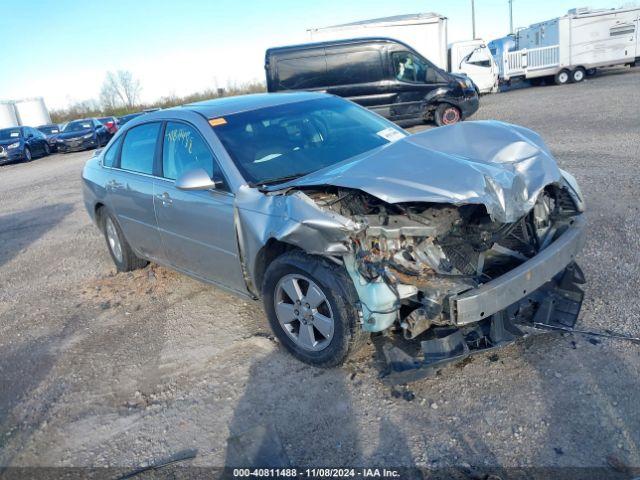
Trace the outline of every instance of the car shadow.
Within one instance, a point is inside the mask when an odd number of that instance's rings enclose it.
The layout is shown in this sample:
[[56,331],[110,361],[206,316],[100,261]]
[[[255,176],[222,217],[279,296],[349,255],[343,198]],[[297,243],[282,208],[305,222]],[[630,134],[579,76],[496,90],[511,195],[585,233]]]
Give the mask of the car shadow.
[[[398,464],[400,456],[404,466],[414,466],[410,448],[402,432],[387,418],[378,419],[377,432],[371,432],[356,423],[361,414],[347,384],[350,373],[347,368],[320,369],[303,364],[295,360],[280,347],[252,364],[246,383],[246,388],[234,411],[229,427],[225,464],[227,478],[231,478],[233,467],[249,467],[272,468],[282,467],[315,468],[339,466],[355,467]],[[361,438],[369,438],[372,433],[379,436],[378,446],[373,451],[367,441],[362,443]]]
[[0,216],[0,252],[0,267],[8,262],[56,226],[69,214],[73,211],[73,205],[69,203],[58,203],[16,212]]

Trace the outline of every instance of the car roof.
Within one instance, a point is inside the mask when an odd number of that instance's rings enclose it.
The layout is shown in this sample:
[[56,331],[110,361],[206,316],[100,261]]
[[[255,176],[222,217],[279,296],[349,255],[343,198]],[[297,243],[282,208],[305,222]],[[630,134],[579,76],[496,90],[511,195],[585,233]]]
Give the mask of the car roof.
[[[271,93],[251,94],[236,96],[219,98],[188,104],[174,108],[181,109],[187,109],[201,114],[210,119],[227,115],[281,105],[329,97],[329,95],[320,93],[310,92],[293,92],[291,93]],[[156,112],[147,115],[162,114],[163,110]]]

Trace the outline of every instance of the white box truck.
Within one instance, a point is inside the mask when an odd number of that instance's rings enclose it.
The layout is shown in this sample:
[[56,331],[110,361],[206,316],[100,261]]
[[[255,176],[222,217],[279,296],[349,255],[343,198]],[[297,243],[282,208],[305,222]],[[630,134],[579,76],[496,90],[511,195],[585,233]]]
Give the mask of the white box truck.
[[640,36],[638,32],[640,20],[640,7],[592,10],[587,8],[572,9],[564,16],[535,24],[520,30],[515,34],[516,50],[503,52],[500,68],[501,81],[508,81],[517,77],[531,79],[546,77],[554,77],[556,83],[560,84],[583,81],[586,73],[600,67],[624,65],[633,65],[640,60]]
[[385,37],[398,40],[408,45],[434,64],[447,72],[467,74],[481,93],[496,91],[498,82],[498,66],[482,40],[472,40],[447,44],[447,18],[436,13],[419,13],[366,20],[340,25],[306,30],[311,41],[325,41],[372,37]]

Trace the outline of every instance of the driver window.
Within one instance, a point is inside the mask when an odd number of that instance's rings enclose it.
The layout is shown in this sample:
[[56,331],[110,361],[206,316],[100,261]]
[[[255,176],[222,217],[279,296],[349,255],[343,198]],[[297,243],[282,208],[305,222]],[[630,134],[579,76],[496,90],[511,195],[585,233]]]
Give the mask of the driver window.
[[207,144],[194,127],[183,123],[175,122],[167,122],[163,142],[163,155],[162,162],[164,178],[175,180],[187,171],[198,168],[204,169],[213,180],[222,180],[223,176]]
[[409,52],[397,52],[392,54],[392,58],[396,76],[397,79],[405,82],[422,83],[426,82],[428,68],[425,62],[417,56]]
[[475,65],[481,67],[491,67],[491,61],[488,50],[485,48],[477,48],[469,54],[465,59],[464,62],[468,64]]

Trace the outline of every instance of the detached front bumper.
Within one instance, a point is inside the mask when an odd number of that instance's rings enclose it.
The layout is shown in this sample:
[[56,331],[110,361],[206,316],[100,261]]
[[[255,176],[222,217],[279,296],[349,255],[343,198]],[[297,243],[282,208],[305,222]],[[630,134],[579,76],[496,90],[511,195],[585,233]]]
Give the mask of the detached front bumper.
[[464,325],[480,321],[508,307],[539,288],[568,266],[583,247],[585,242],[585,221],[580,214],[561,236],[534,257],[500,277],[472,290],[465,292],[450,299],[450,312],[453,322],[457,325]]
[[502,347],[538,329],[545,331],[549,328],[573,329],[580,311],[584,294],[579,285],[585,282],[583,273],[575,262],[575,257],[585,243],[585,220],[578,215],[561,236],[533,258],[502,276],[477,288],[452,297],[450,301],[451,317],[455,325],[431,328],[419,343],[419,352],[414,341],[382,339],[381,349],[387,362],[387,371],[392,381],[401,383],[429,376],[444,364],[461,360],[473,354]]

